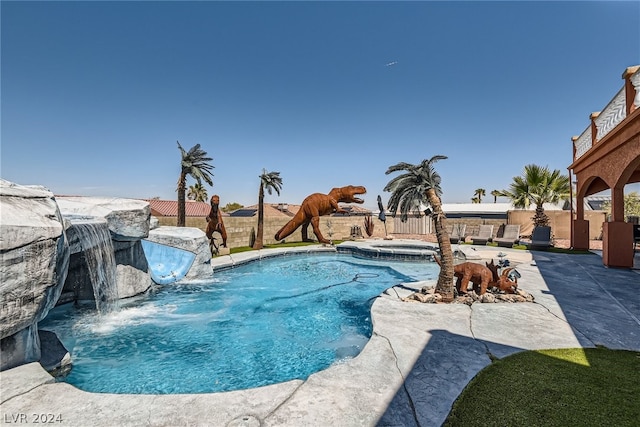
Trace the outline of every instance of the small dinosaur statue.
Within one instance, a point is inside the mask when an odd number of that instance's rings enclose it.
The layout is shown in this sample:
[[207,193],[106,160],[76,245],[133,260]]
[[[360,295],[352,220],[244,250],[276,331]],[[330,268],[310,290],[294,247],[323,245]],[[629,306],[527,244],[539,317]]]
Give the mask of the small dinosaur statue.
[[493,278],[490,284],[493,287],[497,287],[502,291],[511,294],[515,293],[518,287],[517,277],[513,280],[509,278],[509,274],[514,268],[505,268],[499,276],[498,271],[498,266],[493,263],[493,259],[490,263],[486,263],[487,267],[491,270]]
[[[480,295],[484,294],[487,288],[493,279],[493,273],[487,266],[471,262],[465,262],[454,266],[454,277],[456,277],[456,288],[459,294],[466,294],[468,289],[469,282],[473,283],[474,290]],[[435,261],[441,266],[441,262],[438,257],[434,257]]]
[[207,222],[206,235],[210,242],[210,247],[212,251],[212,256],[214,251],[213,238],[213,233],[217,231],[221,234],[223,241],[222,246],[227,248],[227,235],[225,227],[223,222],[221,210],[219,208],[219,195],[213,195],[210,200],[211,209],[210,212],[206,218]]
[[349,213],[338,205],[339,202],[350,203],[362,203],[365,201],[355,196],[366,193],[366,188],[362,186],[356,186],[350,185],[345,187],[333,188],[328,194],[316,193],[310,195],[304,199],[300,208],[293,218],[278,231],[275,235],[275,239],[279,241],[285,238],[301,226],[305,227],[302,230],[303,241],[309,241],[307,231],[308,224],[312,225],[313,231],[319,242],[327,244],[332,243],[323,237],[319,225],[319,217],[333,213]]

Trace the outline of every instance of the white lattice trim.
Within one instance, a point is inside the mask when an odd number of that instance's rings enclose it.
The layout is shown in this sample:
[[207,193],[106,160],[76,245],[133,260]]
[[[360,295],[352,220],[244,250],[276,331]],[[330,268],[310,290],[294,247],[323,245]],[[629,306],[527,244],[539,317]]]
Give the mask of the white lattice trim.
[[638,69],[630,78],[630,80],[634,87],[635,91],[634,105],[637,107],[640,107],[640,69]]
[[624,87],[622,88],[599,115],[595,120],[595,123],[597,127],[597,131],[596,140],[601,140],[606,135],[626,117],[626,100]]
[[592,146],[592,138],[591,125],[574,141],[575,149],[575,158],[576,160],[589,150]]

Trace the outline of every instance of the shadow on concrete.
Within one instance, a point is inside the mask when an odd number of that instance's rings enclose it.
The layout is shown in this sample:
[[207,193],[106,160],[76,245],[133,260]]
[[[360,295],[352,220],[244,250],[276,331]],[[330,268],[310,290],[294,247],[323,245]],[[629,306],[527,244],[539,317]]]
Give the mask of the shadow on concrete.
[[[545,252],[532,252],[533,259],[543,281],[539,292],[542,306],[549,310],[548,315],[566,319],[575,337],[576,346],[589,347],[601,345],[611,349],[623,349],[640,351],[640,274],[628,269],[612,269],[604,267],[598,255],[576,255]],[[491,363],[490,354],[494,357],[504,357],[526,349],[452,333],[440,329],[427,331],[431,335],[429,340],[377,424],[379,426],[440,426],[446,420],[453,403],[472,378],[481,370]],[[532,342],[537,337],[531,336]]]
[[[397,392],[377,424],[382,427],[393,426],[403,427],[422,426],[441,426],[448,415],[455,400],[475,375],[491,363],[487,346],[484,341],[442,330],[429,330],[430,339],[411,369],[404,382]],[[512,354],[524,350],[491,342],[492,346],[501,346],[504,353]]]
[[602,259],[596,255],[583,255],[561,254],[534,251],[532,254],[538,269],[548,289],[548,293],[553,296],[566,319],[573,329],[584,335],[595,345],[601,345],[613,349],[627,349],[640,350],[640,275],[629,269],[606,268],[602,263]]

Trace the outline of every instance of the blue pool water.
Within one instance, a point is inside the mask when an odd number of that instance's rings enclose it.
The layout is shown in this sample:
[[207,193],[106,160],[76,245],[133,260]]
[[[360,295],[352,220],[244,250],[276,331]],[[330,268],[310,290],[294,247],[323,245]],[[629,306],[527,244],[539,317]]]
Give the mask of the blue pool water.
[[87,391],[96,392],[144,394],[199,393],[244,389],[296,379],[302,379],[339,361],[356,356],[368,341],[372,331],[370,308],[374,298],[385,289],[402,282],[437,277],[438,267],[433,263],[400,263],[394,268],[381,264],[341,254],[317,254],[313,255],[281,257],[252,262],[229,270],[217,271],[210,281],[172,284],[160,287],[151,294],[135,301],[123,301],[120,311],[99,316],[91,307],[77,309],[62,306],[52,310],[39,328],[55,331],[72,355],[73,369],[65,381]]

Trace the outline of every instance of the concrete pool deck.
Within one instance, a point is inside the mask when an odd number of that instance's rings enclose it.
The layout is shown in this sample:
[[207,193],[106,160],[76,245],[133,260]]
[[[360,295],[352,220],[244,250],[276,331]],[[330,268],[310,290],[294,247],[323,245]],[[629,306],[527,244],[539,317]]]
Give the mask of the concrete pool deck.
[[[535,303],[503,304],[426,304],[403,302],[397,298],[411,291],[399,287],[389,290],[373,303],[374,334],[359,356],[312,375],[305,381],[299,380],[253,389],[221,393],[184,395],[122,395],[87,393],[65,383],[55,383],[37,362],[0,373],[0,424],[41,425],[43,416],[49,417],[55,424],[69,426],[358,426],[440,426],[460,392],[479,371],[491,363],[490,356],[500,358],[527,349],[590,347],[601,345],[610,348],[640,351],[640,275],[637,271],[605,268],[599,255],[571,255],[463,245],[465,253],[483,259],[495,259],[501,250],[521,274],[520,287],[535,296]],[[236,265],[257,257],[275,254],[274,249],[215,258],[214,267]],[[309,251],[303,248],[279,250],[285,252]]]

